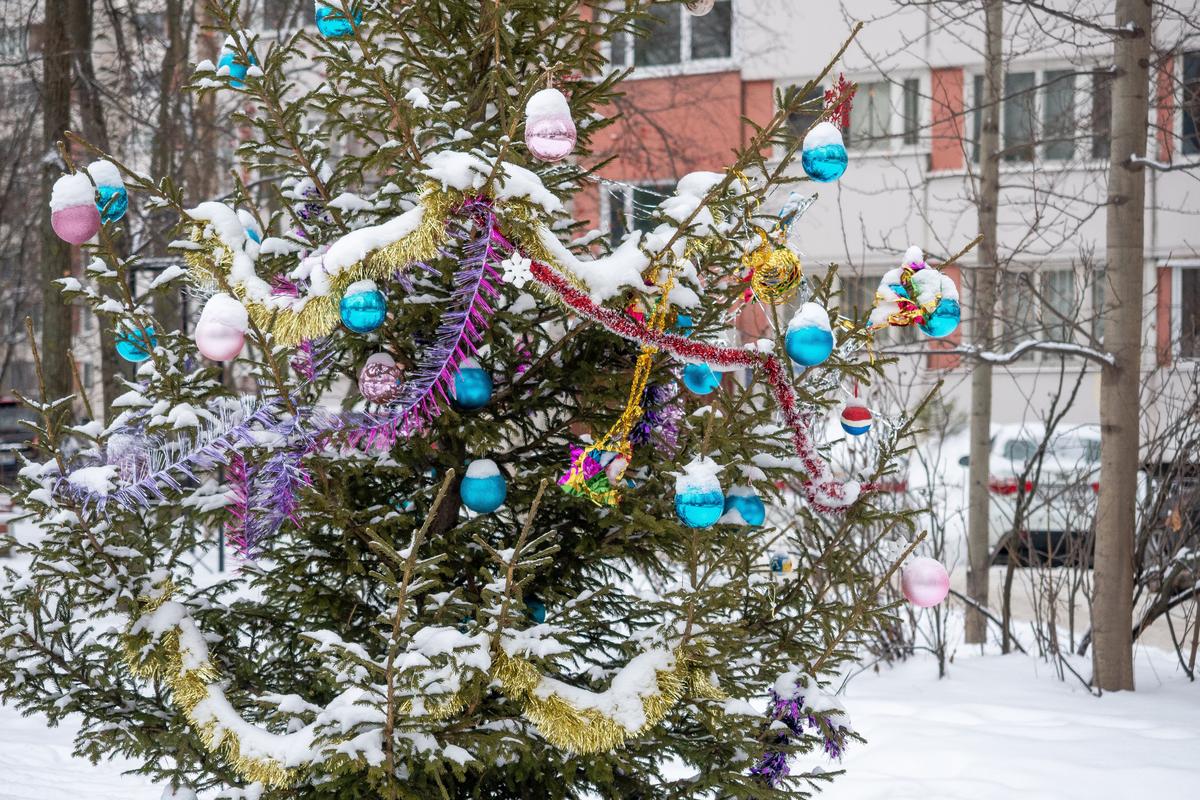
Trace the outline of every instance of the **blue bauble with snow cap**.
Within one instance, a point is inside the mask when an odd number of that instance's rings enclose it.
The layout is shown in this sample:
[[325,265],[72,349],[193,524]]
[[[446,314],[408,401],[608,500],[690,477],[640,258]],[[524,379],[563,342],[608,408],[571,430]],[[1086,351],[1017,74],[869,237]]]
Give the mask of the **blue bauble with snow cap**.
[[764,524],[766,515],[765,506],[762,500],[752,487],[745,486],[731,488],[725,498],[722,521],[734,524],[742,524],[753,527],[758,527]]
[[106,160],[99,160],[88,166],[87,171],[91,179],[96,185],[96,205],[101,215],[102,222],[109,223],[119,221],[126,214],[128,207],[128,194],[119,170],[113,163]]
[[387,312],[386,298],[373,281],[365,280],[350,284],[340,302],[340,313],[342,322],[347,328],[356,333],[370,333],[383,325]]
[[802,166],[808,176],[816,182],[831,182],[840,178],[845,172],[848,165],[848,156],[841,133],[836,126],[826,120],[814,126],[805,137],[802,148]]
[[490,401],[493,394],[493,380],[491,374],[480,366],[474,359],[467,358],[461,363],[460,368],[454,379],[453,392],[453,400],[455,405],[462,410],[475,410],[485,407]]
[[489,459],[479,459],[471,462],[459,490],[461,499],[466,508],[481,514],[491,513],[503,505],[507,495],[507,483],[495,462]]
[[717,522],[724,510],[724,493],[717,477],[720,467],[709,458],[699,457],[690,462],[676,478],[675,508],[679,518],[687,527],[700,529],[709,527]]
[[827,310],[818,304],[810,302],[802,305],[795,314],[789,324],[785,338],[785,349],[791,359],[801,366],[810,367],[821,364],[831,355],[834,345],[834,339]]
[[135,330],[127,330],[119,332],[115,345],[118,355],[125,360],[134,363],[139,363],[150,358],[151,351],[158,345],[154,327],[146,327]]
[[232,37],[226,41],[225,47],[217,63],[217,70],[219,74],[223,71],[230,79],[230,87],[241,90],[245,85],[244,80],[248,74],[249,66],[258,64],[252,54],[247,54],[249,63],[241,62],[232,48]]

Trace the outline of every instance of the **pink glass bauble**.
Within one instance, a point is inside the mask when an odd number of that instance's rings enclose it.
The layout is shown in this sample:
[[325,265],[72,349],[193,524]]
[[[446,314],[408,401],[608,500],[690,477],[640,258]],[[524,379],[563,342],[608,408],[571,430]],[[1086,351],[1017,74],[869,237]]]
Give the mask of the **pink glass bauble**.
[[99,231],[101,224],[100,213],[93,202],[86,205],[70,206],[53,212],[51,219],[53,229],[60,238],[74,245],[80,245],[92,239]]
[[715,4],[715,0],[686,0],[685,6],[689,13],[698,17],[708,15],[714,8]]
[[201,319],[197,324],[194,335],[197,348],[201,355],[213,361],[227,361],[235,359],[241,352],[244,346],[245,338],[244,332],[238,328],[217,320],[209,320]]
[[576,142],[576,128],[569,115],[554,115],[530,120],[526,126],[526,143],[531,153],[540,160],[548,162],[555,162],[566,158],[574,149]]
[[914,559],[902,569],[901,586],[906,599],[914,605],[923,608],[935,606],[942,602],[949,592],[950,578],[944,566],[933,558],[919,557]]
[[359,374],[359,390],[368,401],[379,403],[385,403],[395,400],[399,395],[401,387],[402,368],[397,365],[392,357],[386,353],[376,353],[368,358]]

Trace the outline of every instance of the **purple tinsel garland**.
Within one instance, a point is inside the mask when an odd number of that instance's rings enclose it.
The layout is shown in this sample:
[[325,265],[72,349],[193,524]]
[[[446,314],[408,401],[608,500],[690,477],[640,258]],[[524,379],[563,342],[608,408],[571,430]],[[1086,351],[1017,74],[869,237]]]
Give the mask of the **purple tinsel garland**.
[[790,772],[785,748],[791,744],[793,737],[802,739],[806,725],[823,737],[823,750],[831,758],[840,759],[844,751],[849,730],[846,726],[837,724],[831,719],[822,720],[813,709],[805,709],[805,695],[782,696],[771,688],[767,715],[771,722],[781,721],[787,730],[777,732],[774,737],[772,749],[767,750],[750,770],[751,774],[761,778],[771,788],[778,788]]
[[641,404],[644,410],[642,418],[630,433],[630,442],[637,448],[654,442],[659,449],[669,453],[675,450],[678,438],[678,425],[684,411],[678,403],[674,402],[678,395],[677,383],[670,382],[665,384],[647,384]]

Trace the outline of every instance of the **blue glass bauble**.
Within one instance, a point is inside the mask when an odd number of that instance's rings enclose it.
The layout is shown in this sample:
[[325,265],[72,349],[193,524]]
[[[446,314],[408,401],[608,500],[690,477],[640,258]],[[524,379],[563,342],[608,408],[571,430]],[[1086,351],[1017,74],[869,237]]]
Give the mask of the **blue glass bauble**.
[[245,231],[247,237],[252,241],[260,245],[262,238],[260,232],[253,228],[246,228]]
[[101,218],[104,223],[119,221],[126,213],[128,206],[128,195],[126,187],[98,186],[96,204],[101,213]]
[[719,491],[706,491],[692,490],[677,493],[675,497],[675,506],[678,517],[687,526],[693,528],[706,528],[716,523],[723,513],[725,500],[723,494]]
[[369,333],[379,328],[384,322],[387,312],[386,298],[381,291],[376,289],[345,294],[340,303],[340,313],[343,324],[349,329],[357,333]]
[[546,606],[542,601],[536,598],[527,598],[525,603],[530,616],[536,624],[540,624],[544,623],[546,618]]
[[740,490],[731,490],[730,494],[725,497],[723,512],[737,511],[746,524],[753,527],[762,526],[765,520],[765,505],[759,496],[751,490],[742,489]]
[[790,358],[797,363],[803,366],[809,367],[821,364],[831,355],[834,344],[834,338],[831,331],[819,326],[803,326],[789,329],[785,338],[785,348]]
[[959,301],[949,298],[942,298],[933,313],[927,318],[925,322],[919,325],[920,329],[930,337],[939,338],[947,336],[959,326],[961,319],[961,311]]
[[482,514],[491,513],[503,505],[507,495],[507,483],[502,475],[498,474],[487,477],[465,477],[460,487],[460,496],[464,505],[471,510]]
[[[239,62],[235,53],[226,50],[221,56],[217,64],[218,70],[224,67],[228,67],[228,75],[230,78],[230,87],[238,89],[245,87],[244,80],[248,72],[249,65]],[[254,56],[250,55],[250,65],[255,63]]]
[[124,331],[119,334],[116,340],[116,351],[121,358],[134,363],[142,362],[150,358],[150,351],[158,345],[153,326],[137,331]]
[[[316,0],[315,15],[316,23],[319,33],[326,38],[337,39],[349,38],[353,36],[355,28],[362,23],[363,13],[361,9],[354,9],[353,14],[353,24],[339,7],[332,7],[321,0]],[[343,0],[331,0],[339,6]],[[349,6],[350,0],[344,0]]]
[[713,370],[709,365],[689,363],[683,369],[683,380],[685,385],[689,390],[698,395],[708,395],[720,385],[722,378],[722,374]]
[[456,405],[463,410],[474,410],[484,407],[490,402],[493,392],[493,381],[489,372],[477,366],[465,366],[457,374],[454,381],[453,399]]
[[844,145],[833,143],[805,149],[802,154],[802,166],[807,175],[812,179],[819,182],[831,182],[840,178],[846,170],[848,165],[848,155]]
[[695,326],[694,319],[690,314],[678,313],[676,319],[675,327],[680,335],[688,337],[693,333]]

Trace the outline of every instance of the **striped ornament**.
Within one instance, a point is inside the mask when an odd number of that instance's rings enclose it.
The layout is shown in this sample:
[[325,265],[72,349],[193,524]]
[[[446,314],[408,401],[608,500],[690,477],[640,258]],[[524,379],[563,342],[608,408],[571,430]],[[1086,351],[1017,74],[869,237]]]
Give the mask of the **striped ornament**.
[[864,405],[856,401],[851,401],[846,404],[841,413],[841,426],[846,433],[855,436],[860,436],[869,432],[873,419],[870,410]]

